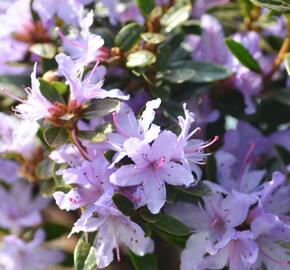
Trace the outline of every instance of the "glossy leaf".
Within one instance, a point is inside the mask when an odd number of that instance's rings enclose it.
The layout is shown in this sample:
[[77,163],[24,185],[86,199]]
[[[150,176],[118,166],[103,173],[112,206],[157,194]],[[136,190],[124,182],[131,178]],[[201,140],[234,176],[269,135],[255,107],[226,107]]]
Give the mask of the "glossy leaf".
[[[85,237],[83,235],[79,240],[75,248],[74,255],[74,265],[76,270],[83,270],[85,269],[85,265],[88,264],[88,260],[87,262],[91,249],[91,247],[89,243],[85,241]],[[96,265],[93,266],[96,267]],[[87,269],[89,269],[88,267]],[[93,267],[92,269],[94,269]]]
[[140,25],[134,22],[135,23],[131,23],[125,26],[120,30],[115,39],[115,44],[123,51],[127,51],[134,47],[137,44],[141,37],[140,36],[144,29],[143,26]]
[[152,52],[145,50],[142,50],[129,54],[127,58],[127,64],[126,62],[127,67],[132,68],[143,67],[151,65],[156,62],[156,57]]
[[157,260],[155,255],[153,254],[147,254],[141,257],[134,254],[133,252],[129,251],[129,256],[133,266],[135,270],[157,270]]
[[162,72],[161,71],[159,75],[165,79],[173,83],[182,83],[186,81],[189,81],[197,83],[207,83],[225,79],[231,76],[231,72],[222,66],[210,63],[194,61],[186,60],[184,61],[179,61],[171,64],[171,68]]
[[227,46],[232,53],[238,60],[241,64],[253,71],[259,73],[261,72],[261,68],[257,61],[256,61],[245,47],[240,43],[230,38],[226,38],[225,41]]
[[135,212],[133,203],[126,197],[120,194],[117,193],[113,195],[112,199],[116,206],[124,215],[129,216],[133,215],[134,213]]
[[83,117],[86,119],[93,119],[97,117],[102,117],[107,115],[115,111],[116,111],[119,106],[120,102],[118,100],[114,99],[107,98],[105,99],[95,99],[86,104],[88,105],[87,106],[83,111],[82,117]]
[[212,195],[212,193],[208,186],[200,182],[201,183],[199,183],[193,187],[188,188],[178,187],[174,187],[178,190],[184,193],[188,194],[192,196],[199,197],[204,196],[208,196]]
[[69,139],[69,135],[66,129],[64,128],[53,127],[44,131],[44,138],[48,145],[55,148],[59,147],[65,144]]
[[190,18],[192,6],[191,1],[183,0],[177,0],[175,4],[170,8],[167,11],[162,17],[160,22],[163,28],[164,32],[168,33],[172,31],[183,23]]
[[290,75],[290,53],[287,53],[284,58],[285,66],[289,77]]
[[62,103],[64,103],[64,100],[57,90],[50,84],[44,80],[43,79],[39,79],[40,85],[40,91],[43,96],[49,101],[53,103],[57,102]]
[[54,170],[53,172],[54,166],[54,162],[50,159],[44,159],[44,160],[40,162],[37,166],[35,170],[35,174],[38,179],[42,180],[46,179],[53,178]]
[[263,7],[280,12],[290,12],[290,1],[288,0],[251,0],[253,3],[259,6]]
[[157,33],[146,32],[141,34],[141,38],[148,43],[155,44],[159,44],[163,42],[164,40],[165,42],[166,37],[164,35]]
[[69,229],[66,227],[60,224],[50,223],[45,223],[42,227],[45,232],[46,237],[46,241],[50,241],[58,238],[64,235],[67,236],[69,232]]
[[147,17],[153,9],[155,6],[155,0],[136,0],[136,3],[141,13],[144,17]]
[[48,43],[38,43],[30,46],[29,51],[43,58],[48,59],[53,59],[56,53],[56,49],[57,50],[54,44]]
[[185,236],[190,234],[190,232],[189,228],[182,223],[176,219],[172,217],[162,214],[158,214],[155,219],[155,223],[153,223],[154,226],[160,230],[172,235],[181,236]]

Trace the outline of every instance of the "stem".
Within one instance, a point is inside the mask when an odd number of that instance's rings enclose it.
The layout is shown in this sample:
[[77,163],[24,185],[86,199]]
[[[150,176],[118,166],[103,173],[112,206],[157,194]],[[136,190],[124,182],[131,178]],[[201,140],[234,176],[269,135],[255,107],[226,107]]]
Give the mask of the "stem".
[[290,18],[289,20],[286,16],[287,22],[287,36],[282,45],[274,62],[271,71],[265,76],[265,80],[267,81],[270,80],[275,73],[279,68],[284,59],[285,54],[288,53],[288,52],[290,48]]
[[87,153],[85,148],[79,140],[76,135],[76,131],[77,131],[75,128],[70,131],[73,144],[75,145],[81,154],[86,160],[90,160],[90,159]]

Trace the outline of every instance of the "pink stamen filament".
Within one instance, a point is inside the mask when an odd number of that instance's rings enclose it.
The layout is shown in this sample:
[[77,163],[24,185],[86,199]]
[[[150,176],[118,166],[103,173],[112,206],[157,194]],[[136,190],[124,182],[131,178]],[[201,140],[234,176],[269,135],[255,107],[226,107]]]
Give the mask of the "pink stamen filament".
[[290,263],[290,261],[284,260],[286,261],[280,260],[275,259],[268,254],[263,250],[260,248],[262,254],[270,260],[275,263],[281,265],[289,265]]
[[156,169],[158,169],[163,166],[166,162],[166,158],[164,157],[163,157],[158,160],[153,162],[153,167]]
[[3,88],[0,88],[0,92],[1,92],[5,95],[21,103],[25,103],[25,100],[22,99],[14,95],[10,92],[7,90]]
[[219,140],[219,137],[217,136],[215,136],[214,139],[213,139],[202,145],[197,147],[197,146],[192,147],[194,148],[189,149],[185,149],[184,153],[185,152],[187,154],[192,154],[197,152],[201,152],[201,150],[203,150],[208,147],[214,144],[215,142]]
[[255,147],[255,143],[251,143],[245,157],[240,169],[240,172],[238,180],[238,187],[237,185],[238,190],[240,190],[242,186],[242,184],[244,177],[243,178],[245,171],[245,170],[248,164],[250,163],[252,156],[253,151]]
[[112,114],[114,125],[117,131],[126,138],[129,138],[129,136],[118,126],[116,112],[113,112]]
[[192,131],[187,137],[187,139],[190,139],[195,133],[200,131],[201,129],[202,128],[198,127]]

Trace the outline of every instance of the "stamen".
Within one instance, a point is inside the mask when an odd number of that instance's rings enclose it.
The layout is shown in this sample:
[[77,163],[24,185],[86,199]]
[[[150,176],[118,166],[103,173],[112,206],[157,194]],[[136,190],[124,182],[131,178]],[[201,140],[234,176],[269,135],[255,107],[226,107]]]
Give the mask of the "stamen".
[[163,166],[166,162],[166,158],[164,157],[160,158],[158,161],[154,161],[153,163],[153,167],[156,169],[158,169]]
[[198,127],[192,131],[187,137],[187,139],[190,139],[195,133],[200,131],[201,129],[202,128]]
[[21,103],[25,103],[25,100],[23,100],[20,98],[16,96],[7,90],[3,88],[0,88],[0,93],[2,92],[3,94]]
[[83,48],[84,50],[85,46],[81,46],[81,44],[77,42],[66,37],[62,31],[61,31],[59,27],[56,27],[55,30],[60,37],[63,41],[63,42],[67,42],[67,43],[72,45],[76,47]]
[[219,136],[215,136],[214,139],[205,144],[200,147],[200,149],[204,149],[212,145],[217,141],[219,140]]
[[194,147],[190,149],[186,149],[183,151],[187,154],[193,154],[197,152],[201,152],[199,151],[202,150],[212,145],[218,140],[219,140],[219,137],[217,136],[215,136],[214,139],[211,140],[200,146],[194,146]]
[[118,126],[116,112],[113,112],[112,114],[114,125],[117,131],[122,135],[127,138],[129,138],[129,136]]
[[280,265],[289,265],[290,263],[290,261],[284,260],[286,261],[282,260],[278,260],[272,257],[268,254],[262,249],[260,248],[261,251],[263,255],[273,262]]

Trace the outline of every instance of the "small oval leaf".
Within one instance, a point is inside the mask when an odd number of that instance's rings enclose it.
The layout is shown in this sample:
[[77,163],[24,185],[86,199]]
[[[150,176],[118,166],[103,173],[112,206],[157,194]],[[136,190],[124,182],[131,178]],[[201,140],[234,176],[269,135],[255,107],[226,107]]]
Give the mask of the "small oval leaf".
[[126,64],[128,68],[132,68],[149,66],[150,65],[156,62],[156,57],[152,52],[145,50],[142,50],[135,52],[128,55]]

